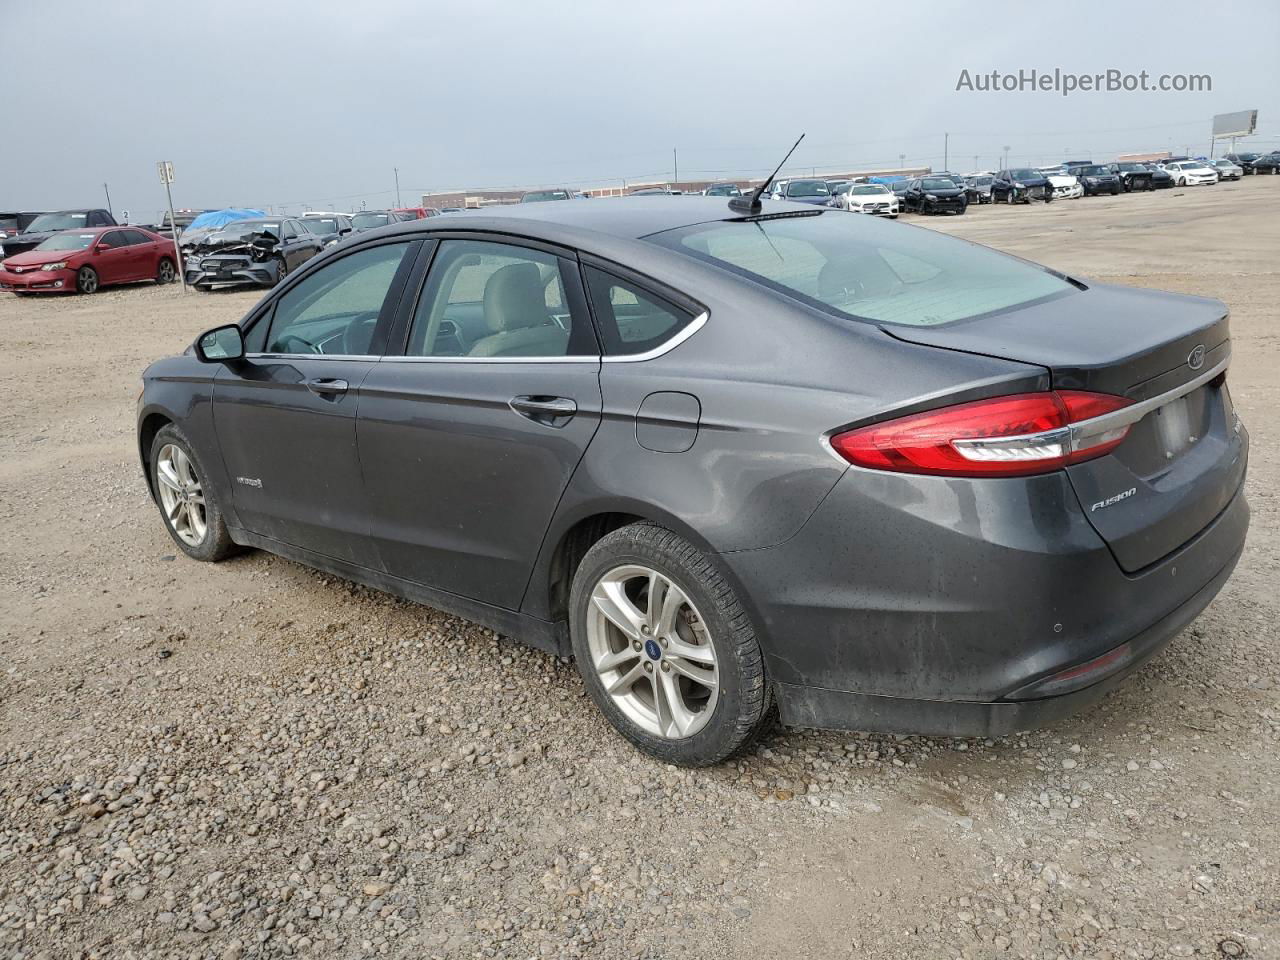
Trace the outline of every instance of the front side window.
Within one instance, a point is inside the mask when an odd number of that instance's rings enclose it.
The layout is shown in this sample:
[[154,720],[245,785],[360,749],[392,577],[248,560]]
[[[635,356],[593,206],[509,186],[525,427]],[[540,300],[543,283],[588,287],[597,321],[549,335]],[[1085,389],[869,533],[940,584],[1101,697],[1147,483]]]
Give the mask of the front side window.
[[971,243],[927,230],[904,230],[876,219],[819,213],[809,216],[751,222],[720,222],[696,225],[653,235],[650,241],[770,285],[781,292],[849,318],[917,326],[932,326],[1017,307],[1050,296],[1070,294],[1076,287],[1047,270]]
[[99,243],[99,247],[110,248],[120,248],[128,245],[121,231],[112,231],[103,235]]
[[375,327],[409,243],[382,244],[335,260],[301,280],[279,299],[273,313],[265,353],[367,356]]
[[409,356],[452,358],[550,358],[598,353],[588,319],[574,316],[566,301],[561,259],[553,254],[508,244],[470,240],[444,240],[440,244],[416,310],[407,351]]
[[691,313],[644,289],[593,267],[585,267],[588,290],[607,355],[632,355],[644,353],[660,346],[695,319]]

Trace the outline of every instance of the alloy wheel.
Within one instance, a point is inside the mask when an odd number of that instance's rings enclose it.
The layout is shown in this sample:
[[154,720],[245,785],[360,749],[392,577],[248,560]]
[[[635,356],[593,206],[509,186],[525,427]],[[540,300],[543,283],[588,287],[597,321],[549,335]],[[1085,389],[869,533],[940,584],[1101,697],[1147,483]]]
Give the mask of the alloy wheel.
[[697,733],[710,719],[718,702],[719,676],[716,654],[706,624],[686,592],[663,573],[641,564],[625,564],[606,572],[593,587],[587,618],[586,637],[593,665],[606,692],[625,716],[648,734],[668,739],[684,739]]
[[78,286],[82,293],[91,294],[98,290],[99,280],[97,273],[91,268],[86,266],[81,269],[78,279]]
[[173,264],[169,260],[165,259],[160,262],[158,270],[158,281],[162,284],[166,284],[173,281],[175,273]]
[[175,444],[165,444],[158,453],[156,469],[157,484],[166,521],[181,540],[191,546],[200,546],[207,534],[207,516],[205,500],[201,481],[188,454]]

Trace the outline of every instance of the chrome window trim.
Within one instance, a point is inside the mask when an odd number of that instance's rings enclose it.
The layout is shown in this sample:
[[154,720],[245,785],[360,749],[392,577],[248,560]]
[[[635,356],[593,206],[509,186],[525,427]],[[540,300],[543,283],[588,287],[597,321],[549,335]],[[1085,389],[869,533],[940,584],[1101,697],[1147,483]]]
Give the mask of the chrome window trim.
[[309,353],[305,354],[283,353],[245,353],[244,359],[316,360],[355,361],[364,360],[376,362],[382,358],[376,355],[342,355]]
[[625,363],[642,362],[660,357],[674,349],[686,341],[700,330],[708,322],[710,312],[705,310],[665,342],[650,350],[640,354],[606,355],[601,359],[605,363]]
[[514,357],[420,356],[388,355],[381,358],[384,363],[463,363],[477,364],[482,363],[490,364],[495,363],[509,364],[516,363],[599,363],[602,358],[598,355],[584,355],[541,357]]

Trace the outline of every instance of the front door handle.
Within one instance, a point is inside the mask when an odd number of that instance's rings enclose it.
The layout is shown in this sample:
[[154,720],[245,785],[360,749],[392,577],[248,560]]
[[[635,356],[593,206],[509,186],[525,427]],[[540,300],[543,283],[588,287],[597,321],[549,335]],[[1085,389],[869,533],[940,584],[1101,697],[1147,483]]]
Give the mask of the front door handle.
[[536,396],[518,396],[509,401],[510,408],[515,412],[531,420],[548,426],[559,427],[567,423],[577,412],[577,403],[569,398],[538,395]]
[[345,394],[349,386],[347,380],[326,378],[306,379],[305,384],[311,392],[326,399],[336,400]]

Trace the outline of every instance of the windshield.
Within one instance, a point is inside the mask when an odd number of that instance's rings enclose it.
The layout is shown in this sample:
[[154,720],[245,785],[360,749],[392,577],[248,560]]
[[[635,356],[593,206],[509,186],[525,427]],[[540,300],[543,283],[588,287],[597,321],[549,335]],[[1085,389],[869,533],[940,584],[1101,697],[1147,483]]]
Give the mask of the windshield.
[[885,187],[881,185],[857,185],[849,188],[849,192],[854,195],[872,195],[889,193],[890,191]]
[[87,213],[51,213],[38,216],[28,225],[25,232],[33,233],[69,229],[83,228],[87,222]]
[[309,217],[303,219],[301,222],[308,231],[317,235],[327,235],[339,232],[339,224],[337,220],[333,218],[313,218]]
[[976,186],[990,186],[994,178],[987,176],[974,178],[971,183]]
[[948,178],[923,178],[921,181],[921,187],[926,190],[939,190],[956,189],[956,184]]
[[1076,173],[1090,176],[1106,175],[1111,172],[1105,167],[1095,165],[1081,168]]
[[937,325],[1020,306],[1045,297],[1069,293],[1074,289],[1068,282],[1039,267],[980,246],[929,230],[908,230],[874,219],[822,213],[812,216],[742,222],[701,224],[653,235],[650,241],[770,285],[786,294],[850,318],[916,326]]
[[741,194],[741,190],[736,185],[730,184],[719,184],[708,187],[707,191],[707,195],[712,196],[736,196]]
[[354,229],[369,229],[385,225],[392,222],[390,215],[386,213],[380,213],[365,212],[355,214],[352,218],[351,222]]
[[567,191],[561,190],[549,190],[545,191],[537,191],[528,193],[523,196],[521,202],[539,202],[546,201],[565,200],[569,199],[569,195]]
[[830,191],[825,181],[817,180],[798,180],[790,182],[786,187],[786,197],[801,197],[830,196]]
[[1031,169],[1015,169],[1010,171],[1010,176],[1015,180],[1029,180],[1042,179],[1042,175],[1038,171]]
[[96,234],[92,233],[78,233],[73,232],[54,235],[40,243],[35,249],[39,251],[66,251],[87,249],[94,241]]

